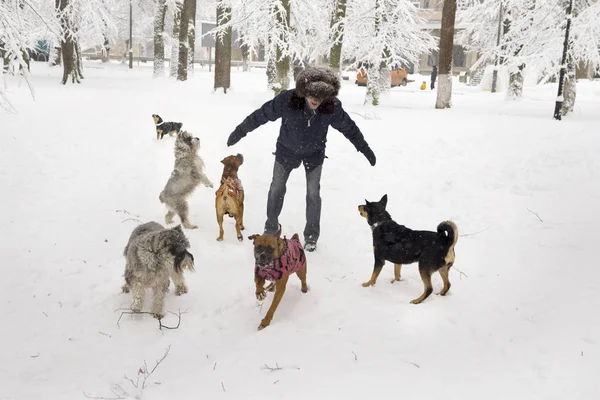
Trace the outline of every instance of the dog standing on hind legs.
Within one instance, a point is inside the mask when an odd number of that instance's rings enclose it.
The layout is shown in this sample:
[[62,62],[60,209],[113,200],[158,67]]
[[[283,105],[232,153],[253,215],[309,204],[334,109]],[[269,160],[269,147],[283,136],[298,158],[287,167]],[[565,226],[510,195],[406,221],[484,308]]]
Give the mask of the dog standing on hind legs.
[[358,211],[367,221],[372,230],[374,253],[374,269],[370,280],[362,284],[363,288],[374,285],[385,262],[389,261],[394,263],[394,278],[391,282],[400,281],[401,269],[402,265],[418,262],[419,272],[425,289],[421,296],[411,301],[412,304],[419,304],[433,292],[431,281],[431,275],[438,271],[445,285],[439,295],[445,295],[451,287],[448,274],[455,261],[455,247],[458,237],[458,227],[451,221],[445,221],[440,223],[437,228],[437,232],[429,231],[414,231],[393,221],[390,215],[386,210],[387,199],[385,194],[379,202],[364,201],[367,203],[358,206]]
[[[257,329],[261,330],[270,325],[276,310],[285,292],[290,274],[296,273],[301,282],[301,292],[305,294],[308,290],[306,279],[307,265],[305,254],[297,233],[293,235],[291,239],[281,238],[281,226],[275,235],[266,234],[262,235],[255,234],[247,238],[254,241],[255,273],[256,299],[260,301],[265,300],[267,291],[275,293],[271,306]],[[267,279],[272,282],[265,290],[264,285]]]
[[180,218],[185,229],[195,229],[198,227],[190,223],[189,218],[189,209],[187,198],[197,187],[201,183],[208,187],[212,188],[213,184],[204,172],[204,162],[197,153],[200,146],[200,140],[186,131],[182,131],[177,136],[174,147],[175,160],[174,165],[174,169],[168,181],[159,196],[159,200],[168,207],[168,211],[165,217],[165,221],[168,225],[173,222],[173,217],[177,214]]
[[226,157],[221,161],[224,165],[223,172],[221,179],[221,185],[216,192],[215,207],[217,220],[219,227],[219,232],[218,241],[222,241],[224,233],[223,226],[223,216],[226,215],[236,219],[236,233],[239,241],[243,241],[241,230],[244,230],[243,218],[244,212],[244,190],[241,181],[238,176],[238,168],[242,165],[244,160],[243,155],[239,154]]
[[127,259],[124,274],[125,282],[121,289],[123,293],[132,292],[132,300],[131,309],[135,312],[140,312],[143,306],[146,288],[151,288],[153,292],[152,314],[159,319],[164,318],[164,298],[172,278],[175,285],[175,294],[179,296],[188,292],[183,273],[184,269],[194,272],[194,257],[187,249],[191,246],[183,232],[181,225],[171,229],[167,229],[155,221],[139,225],[134,229],[124,250],[124,255]]

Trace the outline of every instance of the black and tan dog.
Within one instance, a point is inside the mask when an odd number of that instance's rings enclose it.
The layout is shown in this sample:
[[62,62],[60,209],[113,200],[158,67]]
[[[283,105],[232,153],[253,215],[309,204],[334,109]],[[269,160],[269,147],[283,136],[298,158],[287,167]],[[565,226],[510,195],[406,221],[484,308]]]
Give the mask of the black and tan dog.
[[[305,254],[297,233],[293,235],[291,239],[281,238],[281,229],[274,235],[253,235],[248,237],[254,243],[255,273],[256,297],[260,302],[266,298],[266,291],[275,291],[274,299],[269,309],[257,329],[261,330],[270,325],[276,310],[285,292],[290,274],[296,273],[301,282],[301,290],[304,294],[309,290],[306,282],[307,266]],[[265,280],[273,282],[266,289],[264,288]]]
[[365,200],[367,204],[358,206],[358,210],[361,216],[365,217],[372,231],[374,251],[374,270],[370,280],[362,284],[364,288],[374,285],[386,260],[394,263],[394,278],[391,283],[400,280],[402,264],[407,264],[418,262],[419,272],[425,289],[421,296],[411,301],[412,304],[419,304],[432,293],[431,275],[435,272],[439,272],[445,285],[439,295],[445,295],[451,286],[448,276],[449,270],[455,260],[455,253],[454,248],[458,238],[458,228],[452,221],[445,221],[440,223],[437,228],[437,232],[429,231],[415,231],[393,221],[390,215],[386,210],[387,200],[387,194],[378,202],[370,202]]
[[152,116],[156,126],[156,130],[157,140],[161,139],[167,134],[172,137],[175,134],[179,133],[181,129],[183,124],[179,122],[165,122],[160,116],[156,114],[152,114]]
[[216,192],[215,207],[217,220],[219,227],[219,232],[218,241],[222,241],[224,232],[223,227],[223,216],[228,215],[236,220],[236,229],[237,237],[240,242],[244,239],[240,230],[244,230],[243,218],[244,212],[244,190],[241,181],[238,176],[238,168],[242,165],[244,160],[243,155],[238,154],[226,157],[221,161],[224,165],[222,176],[220,181],[221,185]]

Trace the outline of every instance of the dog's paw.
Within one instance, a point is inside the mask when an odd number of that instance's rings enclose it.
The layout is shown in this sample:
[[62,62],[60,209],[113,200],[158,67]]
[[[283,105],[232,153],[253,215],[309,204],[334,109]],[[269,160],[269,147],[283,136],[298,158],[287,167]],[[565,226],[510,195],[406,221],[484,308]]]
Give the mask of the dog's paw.
[[223,241],[223,237],[221,236],[219,236],[216,240],[220,242],[221,241]]
[[187,285],[183,284],[176,287],[176,289],[175,294],[178,296],[188,293],[188,289]]
[[258,327],[258,329],[259,331],[264,329],[265,328],[270,325],[270,321],[263,319]]
[[256,292],[256,296],[257,300],[262,301],[267,297],[267,295],[265,291],[261,292]]
[[190,223],[185,223],[184,226],[187,229],[197,229],[198,227],[197,225],[189,224]]
[[130,308],[134,313],[138,313],[141,312],[142,308],[142,305],[137,302],[133,302]]
[[243,242],[243,236],[239,236],[237,237],[238,241]]
[[362,283],[362,287],[368,287],[373,286],[373,283],[370,281]]
[[164,318],[165,317],[165,313],[163,312],[154,312],[153,315],[153,317],[160,320]]
[[390,283],[393,284],[397,281],[400,281],[400,278],[395,278],[391,280]]
[[410,302],[412,304],[419,304],[423,301],[419,299],[415,299]]
[[122,289],[122,293],[129,293],[130,291],[129,286],[126,284],[125,284],[120,288]]

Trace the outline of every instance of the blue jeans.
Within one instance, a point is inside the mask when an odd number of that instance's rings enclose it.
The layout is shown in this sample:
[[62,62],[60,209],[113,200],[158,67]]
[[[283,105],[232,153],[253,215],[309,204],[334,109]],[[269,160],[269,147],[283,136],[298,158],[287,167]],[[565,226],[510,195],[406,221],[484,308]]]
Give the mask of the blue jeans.
[[[316,242],[319,237],[320,233],[321,199],[320,194],[320,182],[322,169],[322,165],[317,166],[309,171],[305,166],[306,180],[307,184],[306,199],[306,223],[304,231],[305,242]],[[267,208],[267,218],[264,231],[265,234],[276,234],[279,224],[278,219],[283,206],[286,189],[286,184],[292,169],[287,169],[275,160],[272,181],[268,195]]]

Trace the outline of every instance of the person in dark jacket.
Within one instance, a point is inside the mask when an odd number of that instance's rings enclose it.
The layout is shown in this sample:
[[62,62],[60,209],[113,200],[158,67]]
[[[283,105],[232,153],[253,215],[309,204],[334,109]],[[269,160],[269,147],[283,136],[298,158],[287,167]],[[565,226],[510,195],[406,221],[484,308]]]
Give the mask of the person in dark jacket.
[[244,119],[229,136],[227,145],[232,146],[252,131],[269,121],[282,120],[280,131],[277,141],[272,181],[267,199],[267,219],[264,229],[264,234],[275,234],[279,228],[278,218],[282,210],[287,182],[291,171],[303,164],[305,170],[307,183],[306,204],[306,223],[304,231],[305,247],[306,251],[314,251],[320,234],[321,199],[320,194],[320,183],[322,168],[325,157],[326,140],[329,126],[341,132],[367,159],[371,165],[375,166],[376,158],[357,125],[344,110],[340,101],[337,97],[340,87],[340,80],[331,70],[320,68],[307,68],[298,74],[295,89],[285,90]]
[[431,77],[431,84],[430,86],[432,91],[434,89],[435,85],[436,77],[437,79],[438,70],[436,65],[435,64],[432,68]]

